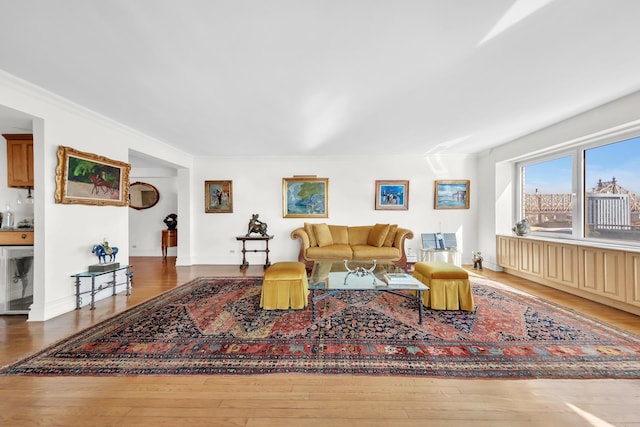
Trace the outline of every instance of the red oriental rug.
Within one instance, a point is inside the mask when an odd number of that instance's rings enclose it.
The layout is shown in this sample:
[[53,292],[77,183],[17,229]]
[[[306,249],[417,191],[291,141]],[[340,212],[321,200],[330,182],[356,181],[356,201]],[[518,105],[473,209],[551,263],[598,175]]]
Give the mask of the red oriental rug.
[[1,375],[69,376],[165,375],[302,373],[325,374],[382,375],[463,378],[640,378],[640,338],[593,319],[492,281],[473,278],[474,300],[478,307],[476,312],[425,311],[424,325],[417,324],[416,301],[377,291],[343,292],[319,302],[317,323],[311,324],[311,309],[284,311],[265,311],[259,308],[261,278],[201,278],[177,288],[68,338],[40,352],[0,370]]

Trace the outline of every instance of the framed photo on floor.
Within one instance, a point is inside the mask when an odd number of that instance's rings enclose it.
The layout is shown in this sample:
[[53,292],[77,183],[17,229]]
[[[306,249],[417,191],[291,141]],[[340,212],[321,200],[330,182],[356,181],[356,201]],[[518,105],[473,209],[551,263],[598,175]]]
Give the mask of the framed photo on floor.
[[283,178],[283,191],[282,195],[283,207],[283,218],[328,218],[328,202],[329,178],[318,178],[314,176],[295,176],[292,178]]
[[469,209],[470,197],[470,180],[436,180],[434,190],[434,209]]
[[205,181],[205,213],[233,213],[233,201],[232,180],[219,180],[217,181]]
[[56,189],[54,197],[55,203],[71,204],[127,206],[129,202],[128,198],[130,165],[124,162],[114,160],[98,155],[79,151],[69,147],[59,146],[57,153],[58,163],[56,169]]
[[375,210],[408,210],[409,202],[409,180],[389,180],[391,181],[375,180]]

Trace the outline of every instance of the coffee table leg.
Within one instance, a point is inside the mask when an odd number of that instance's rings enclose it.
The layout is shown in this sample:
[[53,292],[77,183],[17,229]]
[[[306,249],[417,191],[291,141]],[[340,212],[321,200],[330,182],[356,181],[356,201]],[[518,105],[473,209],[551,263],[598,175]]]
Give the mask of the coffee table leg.
[[423,291],[418,291],[417,294],[418,294],[419,312],[419,324],[422,324],[423,322]]
[[316,291],[314,288],[312,291],[312,323],[315,323],[316,315]]

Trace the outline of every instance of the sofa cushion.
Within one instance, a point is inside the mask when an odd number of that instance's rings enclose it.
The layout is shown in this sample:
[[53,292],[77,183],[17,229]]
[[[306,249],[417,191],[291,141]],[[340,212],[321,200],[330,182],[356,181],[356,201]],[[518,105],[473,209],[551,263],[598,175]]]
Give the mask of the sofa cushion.
[[389,230],[385,239],[383,246],[388,247],[392,247],[394,243],[397,231],[398,225],[394,224],[389,226]]
[[380,248],[369,245],[352,245],[351,249],[353,253],[352,259],[357,260],[398,260],[401,256],[400,249],[393,247],[380,247]]
[[389,224],[376,224],[370,231],[367,242],[367,244],[376,247],[381,247],[384,243],[389,230]]
[[333,244],[349,244],[348,226],[329,225],[329,229],[333,240]]
[[314,230],[318,245],[320,247],[328,246],[333,244],[333,240],[328,225],[325,223],[318,224],[314,224]]
[[313,224],[309,223],[304,223],[304,229],[306,232],[308,236],[311,248],[318,245],[314,229]]
[[370,225],[368,226],[352,226],[348,227],[349,239],[349,245],[366,245],[370,231],[374,227]]
[[334,261],[336,260],[353,259],[353,253],[351,248],[349,245],[336,244],[323,247],[311,247],[307,249],[306,254],[307,258],[315,260],[330,260]]

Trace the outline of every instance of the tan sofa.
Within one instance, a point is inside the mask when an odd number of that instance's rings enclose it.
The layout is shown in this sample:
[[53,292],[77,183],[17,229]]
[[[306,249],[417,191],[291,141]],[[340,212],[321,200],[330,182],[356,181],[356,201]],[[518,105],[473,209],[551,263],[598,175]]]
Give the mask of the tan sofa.
[[410,229],[401,228],[394,224],[379,224],[368,226],[349,226],[305,223],[303,227],[295,229],[291,234],[291,239],[300,239],[300,250],[298,260],[311,267],[314,261],[335,260],[367,260],[392,261],[404,267],[406,266],[406,255],[404,249],[404,239],[413,239],[413,233]]

